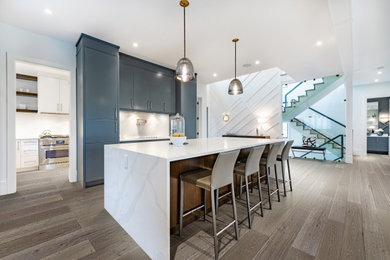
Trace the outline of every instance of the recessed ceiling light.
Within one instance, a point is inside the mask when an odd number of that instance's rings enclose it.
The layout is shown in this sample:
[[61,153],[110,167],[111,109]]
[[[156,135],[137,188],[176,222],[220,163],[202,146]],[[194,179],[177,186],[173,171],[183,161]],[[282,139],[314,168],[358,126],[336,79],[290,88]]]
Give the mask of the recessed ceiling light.
[[44,8],[44,12],[48,15],[52,15],[52,11],[50,9],[46,8],[45,10]]
[[378,82],[380,80],[376,79],[375,78],[374,82]]
[[136,47],[134,48],[138,47],[138,43],[136,42],[135,41],[132,45],[134,46],[132,47]]
[[316,46],[322,46],[323,44],[323,42],[321,41],[317,41],[316,44]]
[[257,59],[255,62],[256,65],[259,65],[260,63],[259,59],[258,61]]
[[160,72],[158,72],[157,75],[157,77],[162,77],[162,73]]
[[213,77],[217,77],[218,76],[217,73],[213,73]]
[[382,70],[378,70],[377,73],[379,75],[381,75],[383,73]]

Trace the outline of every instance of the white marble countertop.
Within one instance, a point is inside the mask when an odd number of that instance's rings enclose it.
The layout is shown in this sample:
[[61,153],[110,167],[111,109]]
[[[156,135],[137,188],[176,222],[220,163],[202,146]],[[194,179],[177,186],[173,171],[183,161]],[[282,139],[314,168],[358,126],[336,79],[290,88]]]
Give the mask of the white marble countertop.
[[385,134],[381,136],[377,135],[372,135],[366,137],[379,137],[386,138],[390,137],[386,134]]
[[169,144],[169,141],[148,142],[136,143],[127,143],[108,145],[107,146],[118,148],[122,150],[135,152],[136,153],[148,155],[173,161],[196,157],[239,149],[243,149],[253,147],[259,145],[266,145],[286,141],[283,139],[266,139],[242,138],[216,137],[218,138],[200,138],[187,140],[188,144],[181,147],[176,147]]

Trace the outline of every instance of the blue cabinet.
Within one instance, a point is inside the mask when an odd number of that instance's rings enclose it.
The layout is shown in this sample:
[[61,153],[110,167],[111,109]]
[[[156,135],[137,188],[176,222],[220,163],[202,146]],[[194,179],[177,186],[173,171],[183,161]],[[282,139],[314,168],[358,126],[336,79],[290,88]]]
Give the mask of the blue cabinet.
[[176,109],[177,113],[181,114],[185,119],[185,130],[187,138],[192,139],[197,138],[196,131],[196,109],[197,103],[196,105],[197,99],[197,78],[189,82],[184,83],[182,82],[176,81]]
[[171,114],[175,113],[175,96],[176,98],[175,88],[174,71],[170,69],[121,53],[120,56],[120,109],[133,110],[146,112],[167,113]]
[[388,154],[389,150],[389,137],[383,137],[385,136],[378,137],[374,136],[370,136],[368,137],[367,138],[367,152],[370,153]]
[[79,181],[86,187],[103,183],[104,179],[104,145],[109,144],[118,143],[119,139],[118,113],[119,77],[119,47],[84,34],[82,34],[76,45],[77,49],[77,71],[76,75],[77,89],[77,119],[78,135],[77,139],[78,151],[78,165]]

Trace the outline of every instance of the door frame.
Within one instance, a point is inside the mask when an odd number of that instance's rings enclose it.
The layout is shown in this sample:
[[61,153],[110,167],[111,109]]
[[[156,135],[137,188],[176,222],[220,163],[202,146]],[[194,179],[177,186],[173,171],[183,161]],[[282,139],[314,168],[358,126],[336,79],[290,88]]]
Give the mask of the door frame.
[[6,126],[7,124],[6,139],[6,164],[7,180],[6,182],[7,190],[5,194],[15,193],[17,191],[16,178],[16,163],[15,148],[16,138],[15,133],[16,101],[16,75],[15,62],[20,61],[47,66],[69,71],[70,73],[70,119],[70,140],[69,149],[70,153],[69,157],[70,160],[68,176],[69,182],[77,182],[77,143],[76,98],[76,66],[69,66],[55,63],[45,60],[38,59],[6,53],[6,93],[7,97]]

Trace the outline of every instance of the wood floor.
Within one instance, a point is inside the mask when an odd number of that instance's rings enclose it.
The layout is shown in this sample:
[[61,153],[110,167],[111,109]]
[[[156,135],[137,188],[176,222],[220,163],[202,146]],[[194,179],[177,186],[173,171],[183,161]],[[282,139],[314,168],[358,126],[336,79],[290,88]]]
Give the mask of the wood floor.
[[[265,210],[264,219],[257,213],[252,214],[254,223],[251,230],[248,229],[245,200],[238,200],[238,213],[240,221],[240,241],[235,241],[233,227],[220,235],[220,258],[226,259],[390,259],[390,157],[382,155],[371,155],[367,157],[356,157],[353,165],[309,160],[291,160],[294,192],[288,192],[286,197],[281,197],[281,202],[277,202],[274,195],[272,210]],[[83,190],[76,185],[68,183],[66,170],[18,174],[18,193],[0,197],[0,259],[148,259],[147,256],[103,208],[103,185]],[[213,250],[211,217],[209,213],[206,221],[198,220],[185,227],[183,237],[171,235],[171,256],[177,259],[213,259]],[[217,222],[221,228],[232,216],[231,203],[221,206]],[[253,202],[257,202],[257,190],[250,194]],[[267,197],[264,189],[263,196]]]

